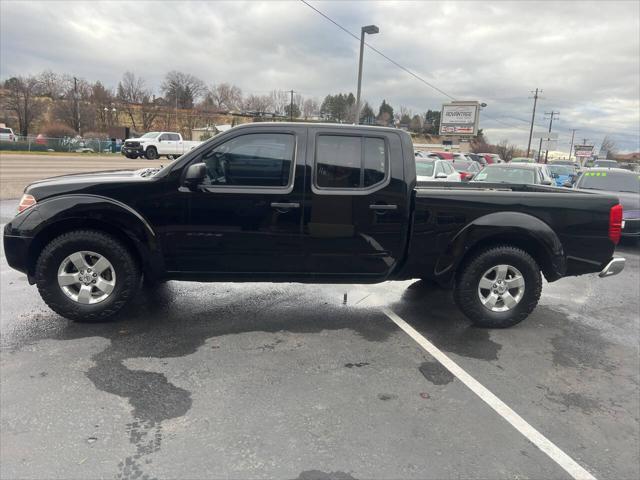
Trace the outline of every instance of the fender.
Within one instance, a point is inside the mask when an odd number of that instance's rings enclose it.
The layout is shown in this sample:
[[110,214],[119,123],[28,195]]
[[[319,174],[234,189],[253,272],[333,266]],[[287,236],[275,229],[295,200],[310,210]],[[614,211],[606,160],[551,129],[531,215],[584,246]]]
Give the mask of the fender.
[[164,270],[164,265],[162,253],[155,231],[144,217],[132,207],[114,199],[102,196],[87,194],[72,194],[45,199],[37,203],[34,208],[37,212],[38,223],[30,226],[23,224],[21,235],[33,237],[32,250],[41,249],[44,241],[60,230],[67,231],[71,228],[103,228],[119,236],[135,249],[142,263],[143,271],[154,276],[161,275]]
[[553,281],[562,277],[566,271],[566,259],[560,239],[550,226],[536,217],[525,213],[515,212],[495,212],[475,219],[458,232],[451,240],[445,252],[438,258],[435,268],[434,274],[442,279],[450,279],[468,251],[486,241],[493,240],[533,248],[530,252],[540,264],[543,271],[548,281]]

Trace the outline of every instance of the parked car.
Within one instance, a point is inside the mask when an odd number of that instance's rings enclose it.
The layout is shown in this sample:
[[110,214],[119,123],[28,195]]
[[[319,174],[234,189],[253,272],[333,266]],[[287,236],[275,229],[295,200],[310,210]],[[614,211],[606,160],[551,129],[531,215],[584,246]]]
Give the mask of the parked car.
[[180,133],[172,132],[149,132],[138,138],[126,139],[120,153],[131,159],[141,157],[145,157],[151,160],[164,156],[172,158],[178,157],[203,143],[198,141],[185,141]]
[[481,182],[486,183],[498,183],[540,185],[554,185],[552,178],[545,165],[539,164],[518,164],[506,163],[504,164],[496,164],[488,165],[475,175],[471,181],[473,183]]
[[454,168],[460,175],[460,179],[463,181],[468,181],[476,174],[480,171],[482,167],[479,163],[472,160],[454,160],[452,164]]
[[498,154],[488,153],[481,153],[478,155],[482,155],[486,160],[488,164],[500,163],[504,163],[504,161]]
[[515,157],[510,160],[510,163],[537,163],[534,158],[526,157]]
[[547,167],[553,179],[556,186],[563,186],[568,187],[572,186],[575,181],[577,177],[577,173],[573,165],[570,166],[566,165],[554,164],[548,164]]
[[427,151],[416,151],[415,154],[416,159],[421,158],[425,158],[438,159],[441,158],[437,155],[431,152]]
[[481,165],[482,166],[483,166],[487,165],[487,161],[485,157],[483,155],[471,153],[466,153],[468,154],[465,154],[468,159],[471,160],[475,161]]
[[[37,181],[26,187],[15,218],[5,225],[3,241],[7,263],[34,283],[46,304],[60,315],[78,321],[100,321],[115,314],[137,295],[142,276],[148,284],[173,279],[193,281],[372,283],[421,277],[452,289],[456,304],[477,326],[508,327],[525,319],[536,306],[542,290],[542,272],[549,283],[566,276],[597,272],[604,277],[621,272],[625,259],[613,257],[622,222],[622,210],[615,196],[529,185],[432,183],[416,188],[416,163],[410,136],[400,129],[364,126],[275,122],[244,124],[210,139],[162,169],[84,173]],[[513,170],[502,164],[494,169]]]
[[640,177],[637,173],[622,169],[610,168],[595,168],[584,171],[574,186],[576,189],[592,191],[609,195],[615,195],[619,200],[623,208],[623,221],[622,236],[635,239],[640,240]]
[[3,141],[16,142],[18,139],[11,128],[5,127],[0,127],[0,141]]
[[453,160],[454,158],[454,154],[450,152],[438,151],[433,151],[435,152],[430,152],[436,155],[441,159],[446,160]]
[[416,159],[416,166],[417,182],[431,182],[435,181],[454,182],[460,182],[461,178],[452,165],[452,162],[447,160],[435,159]]
[[613,160],[602,160],[598,159],[593,162],[593,168],[618,168],[619,166],[617,161]]

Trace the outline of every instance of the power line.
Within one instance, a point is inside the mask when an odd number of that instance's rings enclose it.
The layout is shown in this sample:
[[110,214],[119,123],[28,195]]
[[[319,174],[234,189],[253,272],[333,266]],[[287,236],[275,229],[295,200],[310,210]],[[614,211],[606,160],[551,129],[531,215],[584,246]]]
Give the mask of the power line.
[[[364,43],[366,46],[384,58],[391,63],[404,71],[426,85],[452,100],[456,98],[439,88],[424,79],[417,74],[400,64],[383,53],[379,50],[365,42]],[[329,21],[355,39],[360,41],[359,37],[321,11],[310,4],[305,0],[299,0],[304,4]]]

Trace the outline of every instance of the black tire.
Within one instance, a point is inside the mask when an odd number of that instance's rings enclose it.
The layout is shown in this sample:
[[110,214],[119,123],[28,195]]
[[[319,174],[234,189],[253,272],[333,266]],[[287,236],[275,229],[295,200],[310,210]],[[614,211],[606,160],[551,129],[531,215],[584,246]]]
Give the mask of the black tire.
[[151,146],[147,148],[147,150],[145,152],[145,157],[150,160],[154,160],[158,158],[158,153],[156,148]]
[[[507,245],[490,248],[479,252],[465,262],[457,275],[454,296],[455,302],[460,309],[476,326],[491,328],[504,328],[512,326],[524,320],[536,307],[541,294],[542,280],[539,265],[528,253],[519,248]],[[525,283],[522,297],[518,303],[508,311],[500,312],[493,311],[483,305],[478,290],[483,274],[497,265],[509,265],[514,267],[521,273]]]
[[[42,298],[51,309],[60,315],[71,320],[81,322],[97,322],[105,320],[117,313],[134,297],[140,286],[140,279],[141,275],[139,266],[132,254],[119,240],[108,234],[93,230],[75,230],[55,238],[43,249],[36,263],[35,276],[37,287]],[[116,280],[113,290],[108,297],[98,303],[92,304],[82,304],[68,297],[59,285],[57,276],[59,267],[68,256],[79,251],[88,251],[95,252],[107,258],[115,270]]]

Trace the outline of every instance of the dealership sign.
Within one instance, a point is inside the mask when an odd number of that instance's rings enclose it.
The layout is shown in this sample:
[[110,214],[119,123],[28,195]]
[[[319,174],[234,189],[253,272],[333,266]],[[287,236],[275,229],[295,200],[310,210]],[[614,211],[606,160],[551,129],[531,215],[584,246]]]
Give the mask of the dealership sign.
[[591,157],[593,154],[593,150],[594,146],[592,145],[575,145],[575,156],[578,157]]
[[457,135],[472,136],[477,135],[480,105],[477,101],[456,101],[442,105],[439,135]]

